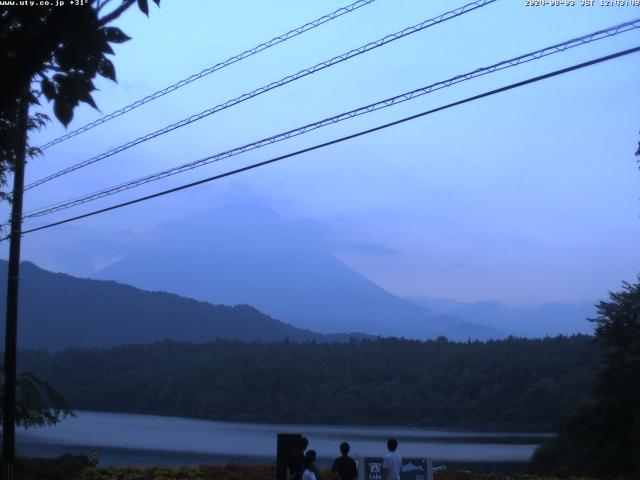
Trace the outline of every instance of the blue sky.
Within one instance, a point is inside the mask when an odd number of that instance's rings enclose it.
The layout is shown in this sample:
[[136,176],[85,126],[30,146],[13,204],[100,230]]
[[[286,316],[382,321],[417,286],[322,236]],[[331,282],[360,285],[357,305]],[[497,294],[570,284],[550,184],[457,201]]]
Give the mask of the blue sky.
[[[266,204],[285,218],[318,221],[350,245],[334,253],[349,266],[393,293],[473,300],[492,299],[513,304],[592,301],[619,287],[622,280],[633,281],[640,270],[639,169],[633,154],[640,138],[640,71],[637,54],[443,112],[346,143],[123,210],[25,236],[22,256],[50,269],[73,272],[72,262],[59,252],[81,241],[96,248],[86,254],[96,266],[111,260],[117,252],[100,251],[100,238],[135,243],[161,224],[237,201]],[[640,16],[639,7],[527,7],[522,0],[504,0],[433,27],[249,101],[26,193],[25,211],[82,194],[245,143],[337,113]],[[224,2],[164,0],[160,9],[153,8],[149,19],[133,9],[118,24],[133,40],[117,47],[115,61],[119,82],[98,81],[97,103],[104,114],[345,4],[345,0],[317,2]],[[373,4],[190,85],[118,119],[50,149],[27,167],[27,182],[346,51],[464,4],[452,1],[378,0]],[[393,120],[522,79],[640,44],[640,31],[635,31],[433,93],[411,102],[327,128],[67,212],[79,213],[224,171]],[[70,130],[99,117],[101,113],[84,106],[78,109]],[[36,145],[64,133],[64,127],[54,122],[32,139]]]

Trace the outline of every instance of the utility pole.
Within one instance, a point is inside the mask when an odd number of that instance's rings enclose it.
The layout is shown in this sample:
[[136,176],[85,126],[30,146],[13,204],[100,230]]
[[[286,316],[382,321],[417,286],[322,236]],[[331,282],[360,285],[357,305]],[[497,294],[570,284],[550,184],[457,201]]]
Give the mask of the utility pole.
[[27,88],[20,99],[18,106],[16,137],[17,144],[14,171],[9,258],[7,292],[7,303],[5,329],[3,419],[2,454],[2,480],[14,480],[15,444],[16,394],[17,323],[18,313],[18,299],[23,196],[29,103],[29,88]]

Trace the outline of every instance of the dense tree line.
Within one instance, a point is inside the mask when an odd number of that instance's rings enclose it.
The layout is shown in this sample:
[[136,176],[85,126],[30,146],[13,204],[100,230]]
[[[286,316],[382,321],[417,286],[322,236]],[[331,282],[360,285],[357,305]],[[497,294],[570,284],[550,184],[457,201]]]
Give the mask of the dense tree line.
[[465,427],[554,429],[560,416],[572,406],[589,400],[598,362],[598,354],[591,336],[560,337],[537,339],[511,338],[499,341],[456,343],[443,339],[424,342],[395,339],[365,340],[339,344],[281,342],[266,344],[219,341],[203,344],[166,342],[101,349],[72,349],[61,352],[27,351],[20,355],[20,367],[38,374],[58,387],[72,408],[182,416],[236,421],[374,424],[460,426]]
[[537,450],[533,457],[530,468],[534,473],[572,475],[592,475],[599,478],[640,479],[640,281],[635,284],[624,283],[622,291],[610,294],[610,300],[600,302],[597,306],[599,315],[593,320],[596,324],[596,338],[601,354],[602,362],[595,379],[593,400],[586,404],[579,404],[561,419],[558,436]]

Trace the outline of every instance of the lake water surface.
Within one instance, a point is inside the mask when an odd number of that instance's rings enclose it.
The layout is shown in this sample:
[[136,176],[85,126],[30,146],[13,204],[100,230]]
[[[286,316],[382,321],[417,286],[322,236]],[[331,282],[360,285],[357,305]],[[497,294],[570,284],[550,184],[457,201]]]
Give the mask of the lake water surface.
[[309,438],[310,445],[325,462],[338,455],[338,443],[347,440],[351,445],[351,453],[360,457],[381,455],[385,453],[387,437],[395,436],[399,441],[399,453],[409,457],[426,457],[439,461],[462,462],[526,462],[540,442],[552,435],[541,433],[494,433],[441,429],[393,427],[333,426],[240,423],[145,415],[80,411],[74,417],[65,419],[58,425],[41,429],[17,430],[17,447],[19,452],[27,455],[52,456],[64,453],[88,453],[96,448],[100,452],[101,465],[189,465],[236,462],[247,463],[272,463],[276,455],[276,433],[300,433]]

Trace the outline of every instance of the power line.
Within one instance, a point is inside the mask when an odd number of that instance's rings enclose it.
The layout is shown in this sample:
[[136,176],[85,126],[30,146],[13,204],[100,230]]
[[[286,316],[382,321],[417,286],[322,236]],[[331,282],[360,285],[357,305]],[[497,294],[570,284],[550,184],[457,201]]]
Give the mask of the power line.
[[[23,234],[31,233],[125,207],[216,180],[230,176],[323,148],[372,133],[454,107],[517,88],[580,69],[634,53],[640,51],[640,46],[632,48],[568,67],[489,91],[413,115],[372,128],[283,155],[267,160],[186,184],[159,192],[76,216],[23,231]],[[5,240],[10,237],[3,237],[0,241]]]
[[290,31],[286,33],[273,38],[241,53],[216,64],[134,102],[122,108],[93,121],[77,129],[50,141],[38,148],[43,150],[69,139],[127,113],[151,101],[161,97],[193,82],[224,68],[313,29],[321,25],[372,3],[377,0],[359,0],[347,6],[338,9]]
[[387,35],[380,39],[322,62],[247,93],[177,122],[116,147],[96,156],[35,181],[25,186],[26,191],[54,179],[112,156],[139,144],[160,136],[255,97],[352,58],[392,42],[482,7],[492,3],[497,0],[477,0],[464,6],[447,12],[395,33]]
[[640,18],[593,32],[589,34],[547,47],[484,67],[392,97],[330,117],[238,147],[188,163],[146,176],[115,186],[85,195],[27,212],[23,218],[34,218],[50,214],[122,192],[155,181],[203,166],[303,134],[316,129],[375,111],[383,109],[477,77],[532,61],[582,45],[606,38],[635,29],[640,28]]

